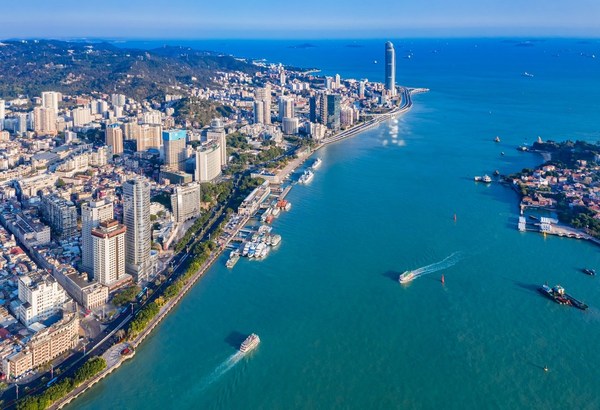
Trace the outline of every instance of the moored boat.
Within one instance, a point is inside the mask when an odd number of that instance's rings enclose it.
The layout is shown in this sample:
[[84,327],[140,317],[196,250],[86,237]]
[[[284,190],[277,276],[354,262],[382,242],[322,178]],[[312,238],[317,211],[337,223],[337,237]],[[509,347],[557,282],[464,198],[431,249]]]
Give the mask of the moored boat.
[[584,268],[583,270],[582,268],[583,273],[584,273],[591,276],[595,276],[596,274],[596,273],[595,269],[588,268]]
[[317,169],[321,166],[322,162],[322,160],[321,158],[317,158],[313,164],[312,164],[311,168],[313,169]]

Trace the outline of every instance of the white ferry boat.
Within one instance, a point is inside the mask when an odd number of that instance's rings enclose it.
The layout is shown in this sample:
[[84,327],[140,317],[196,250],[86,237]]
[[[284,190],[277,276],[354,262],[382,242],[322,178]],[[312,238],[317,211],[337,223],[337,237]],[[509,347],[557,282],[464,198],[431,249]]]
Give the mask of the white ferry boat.
[[317,158],[313,164],[312,164],[311,168],[316,170],[317,169],[321,166],[322,162],[322,160],[321,158]]
[[228,260],[226,263],[226,267],[231,269],[232,268],[233,268],[240,258],[240,252],[237,250],[231,252]]
[[260,341],[260,340],[259,336],[253,333],[253,334],[249,335],[242,343],[239,348],[239,351],[244,354],[254,349],[259,345]]
[[311,182],[314,176],[314,174],[312,171],[308,170],[307,169],[299,179],[298,182],[302,184],[307,184]]
[[407,283],[411,281],[415,278],[415,275],[413,271],[406,271],[400,275],[399,278],[399,283],[403,284]]

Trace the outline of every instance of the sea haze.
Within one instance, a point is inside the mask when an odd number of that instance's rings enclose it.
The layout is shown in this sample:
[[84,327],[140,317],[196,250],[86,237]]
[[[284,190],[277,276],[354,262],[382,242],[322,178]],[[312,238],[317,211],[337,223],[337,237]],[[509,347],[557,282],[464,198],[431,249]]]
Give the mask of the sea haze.
[[[539,155],[518,152],[515,147],[538,138],[600,140],[598,114],[600,107],[600,44],[595,40],[462,40],[395,41],[398,59],[397,80],[402,85],[431,88],[431,92],[416,96],[412,112],[317,152],[324,162],[310,185],[294,187],[288,198],[294,206],[274,222],[273,231],[284,236],[281,244],[264,262],[241,260],[232,271],[225,268],[225,254],[138,350],[135,357],[72,404],[71,409],[260,408],[409,408],[413,409],[548,408],[600,408],[597,385],[600,331],[600,282],[578,271],[582,267],[600,267],[599,248],[586,242],[517,232],[518,198],[511,189],[496,183],[486,185],[473,183],[473,175],[492,174],[496,169],[505,174],[541,163]],[[300,47],[304,41],[226,41],[181,42],[177,43],[295,66],[321,68],[325,74],[382,81],[384,41],[310,41],[311,46]],[[540,295],[535,288],[547,281],[560,284],[591,307],[585,312],[556,304]],[[260,335],[262,342],[256,351],[241,360],[235,354],[239,344],[251,331]],[[400,286],[396,279],[402,271],[425,267],[443,260],[407,286]],[[120,42],[121,46],[153,47],[163,43]]]

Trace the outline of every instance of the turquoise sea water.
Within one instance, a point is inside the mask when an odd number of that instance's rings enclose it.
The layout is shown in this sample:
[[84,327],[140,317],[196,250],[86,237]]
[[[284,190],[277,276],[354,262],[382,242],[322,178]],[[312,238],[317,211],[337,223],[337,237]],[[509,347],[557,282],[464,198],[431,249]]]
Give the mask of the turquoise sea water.
[[[499,170],[504,174],[540,163],[537,155],[517,152],[515,146],[538,138],[600,140],[598,113],[600,106],[600,43],[596,41],[548,40],[525,46],[501,40],[425,40],[397,43],[399,83],[432,88],[429,93],[416,96],[412,112],[317,153],[324,161],[310,186],[296,186],[288,197],[294,206],[272,225],[284,237],[281,245],[263,262],[240,261],[232,271],[225,268],[225,255],[138,350],[136,357],[69,407],[83,409],[249,408],[460,409],[600,408],[597,386],[600,360],[600,282],[577,271],[584,266],[600,267],[599,248],[585,242],[517,232],[517,194],[498,184],[475,184],[471,177]],[[361,48],[345,46],[351,42],[314,42],[315,48],[293,49],[283,42],[198,42],[196,46],[296,65],[322,67],[326,73],[382,80],[383,42],[364,41]],[[539,295],[535,288],[546,281],[559,284],[591,306],[586,312],[558,305]],[[445,269],[422,276],[404,288],[397,283],[399,273],[438,262],[458,251]],[[262,341],[257,350],[245,359],[235,356],[237,345],[251,332],[259,333]],[[401,58],[409,48],[414,54],[410,60]],[[503,140],[498,145],[492,141],[497,134]],[[534,74],[532,78],[522,77],[524,71]]]

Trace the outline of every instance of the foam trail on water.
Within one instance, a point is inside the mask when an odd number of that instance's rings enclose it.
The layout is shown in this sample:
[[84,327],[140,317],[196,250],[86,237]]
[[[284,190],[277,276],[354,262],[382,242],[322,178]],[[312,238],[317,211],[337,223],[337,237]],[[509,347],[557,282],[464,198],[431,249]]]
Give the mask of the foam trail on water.
[[203,390],[216,381],[220,378],[237,364],[245,355],[241,352],[236,352],[216,367],[214,371],[211,374],[204,378],[202,380],[200,389]]
[[445,269],[455,265],[461,258],[462,254],[461,252],[455,252],[450,255],[441,261],[413,270],[414,275],[415,275],[414,279],[432,273]]

